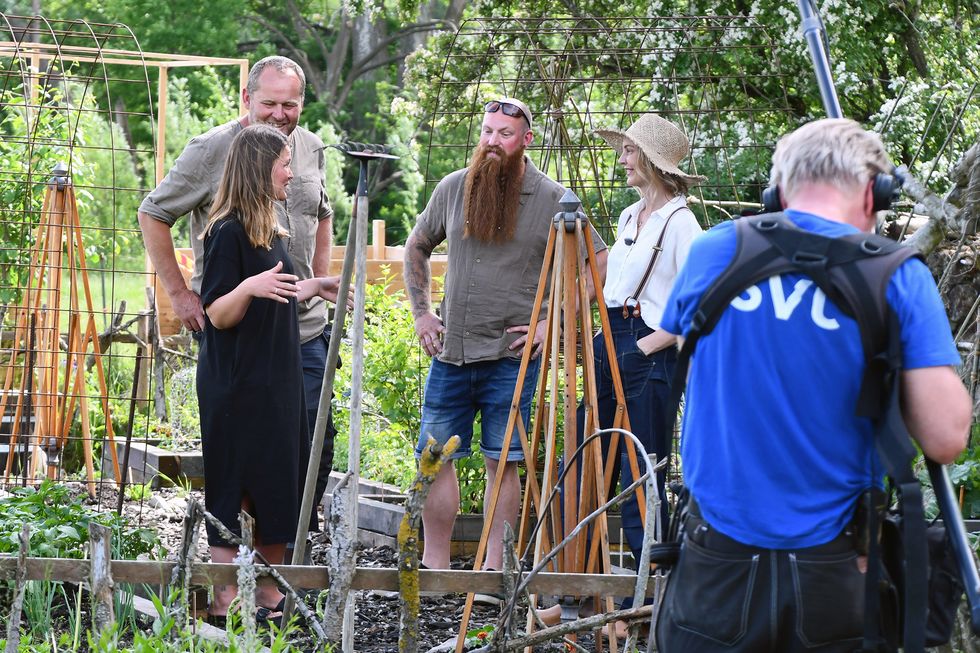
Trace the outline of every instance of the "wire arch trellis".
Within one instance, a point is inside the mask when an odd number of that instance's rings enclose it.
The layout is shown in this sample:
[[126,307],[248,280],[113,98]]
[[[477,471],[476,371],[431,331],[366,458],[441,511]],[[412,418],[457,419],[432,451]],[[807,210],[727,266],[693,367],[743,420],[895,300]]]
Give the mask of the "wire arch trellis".
[[592,132],[599,127],[626,127],[643,112],[655,112],[682,125],[692,142],[692,154],[684,164],[690,172],[707,176],[709,181],[692,191],[700,221],[707,226],[754,204],[768,176],[768,163],[773,144],[767,140],[773,126],[791,126],[797,123],[786,88],[793,86],[780,68],[777,42],[753,18],[736,16],[634,18],[482,18],[465,21],[448,43],[440,76],[429,91],[431,123],[422,164],[427,195],[448,169],[464,167],[477,140],[482,102],[502,94],[523,98],[535,113],[536,137],[529,154],[538,166],[576,192],[604,236],[610,236],[612,223],[620,210],[633,201],[615,166],[615,154]]
[[[800,52],[787,53],[785,41],[751,16],[676,16],[623,18],[477,18],[466,21],[434,53],[441,57],[437,78],[418,94],[428,122],[422,161],[426,198],[445,173],[465,166],[477,142],[483,102],[501,95],[523,98],[535,113],[536,139],[528,152],[535,164],[576,192],[603,237],[611,238],[619,211],[636,200],[616,168],[614,153],[593,132],[597,127],[626,127],[643,112],[655,112],[684,126],[693,148],[683,167],[689,172],[705,175],[709,181],[691,190],[692,206],[704,227],[754,207],[767,180],[775,138],[812,118],[811,80],[782,67],[781,60],[794,61]],[[880,130],[894,161],[906,163],[936,194],[950,194],[957,207],[976,206],[963,188],[952,192],[942,177],[977,142],[976,121],[968,118],[980,100],[980,88],[971,67],[960,81],[905,82],[876,114],[865,118],[868,128]],[[954,329],[963,336],[980,313],[972,299],[980,286],[969,273],[975,256],[947,255],[938,276]],[[907,199],[897,208],[897,235],[903,235],[917,207]],[[973,239],[956,250],[970,253]],[[920,105],[907,97],[917,93],[923,114],[917,115]],[[972,368],[980,358],[971,355]]]
[[[0,14],[0,333],[0,438],[2,483],[28,484],[43,476],[61,479],[82,475],[90,495],[114,504],[100,488],[117,478],[125,429],[134,427],[126,408],[148,416],[151,385],[150,364],[144,360],[140,381],[133,375],[137,345],[160,344],[153,311],[144,304],[154,279],[145,262],[135,209],[163,173],[168,69],[212,65],[236,66],[241,79],[247,72],[247,61],[144,52],[132,30],[125,25]],[[153,480],[155,471],[147,469],[145,456],[134,466],[135,480]],[[149,418],[133,434],[133,443],[147,445]],[[93,391],[88,376],[94,366],[101,376]],[[56,186],[51,183],[56,164],[64,166]],[[45,464],[41,446],[51,442]],[[84,364],[85,378],[75,372]],[[55,199],[63,188],[66,200]]]

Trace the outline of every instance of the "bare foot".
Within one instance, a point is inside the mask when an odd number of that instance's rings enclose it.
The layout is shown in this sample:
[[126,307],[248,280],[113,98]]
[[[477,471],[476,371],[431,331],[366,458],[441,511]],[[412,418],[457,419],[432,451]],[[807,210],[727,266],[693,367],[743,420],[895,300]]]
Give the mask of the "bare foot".
[[536,614],[546,626],[554,626],[561,622],[561,604],[556,604],[548,608],[537,609]]
[[621,620],[617,620],[602,627],[602,634],[608,638],[614,637],[617,639],[624,640],[628,634],[628,626],[626,622]]

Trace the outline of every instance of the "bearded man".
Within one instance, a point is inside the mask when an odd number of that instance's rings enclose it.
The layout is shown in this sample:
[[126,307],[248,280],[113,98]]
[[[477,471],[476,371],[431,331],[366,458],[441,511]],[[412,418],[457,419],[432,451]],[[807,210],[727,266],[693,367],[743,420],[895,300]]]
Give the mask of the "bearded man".
[[[533,140],[532,115],[526,104],[511,97],[487,102],[480,141],[467,168],[450,173],[436,187],[405,245],[405,279],[417,336],[432,361],[426,385],[417,458],[431,435],[439,444],[458,434],[462,441],[453,458],[470,456],[475,414],[481,413],[481,448],[487,469],[487,498],[498,473],[503,477],[487,545],[485,569],[501,569],[504,522],[515,525],[522,491],[515,461],[524,459],[519,436],[513,436],[505,457],[501,452],[524,346],[534,347],[521,393],[520,412],[527,427],[539,364],[538,356],[546,334],[545,320],[528,325],[553,218],[565,189],[537,169],[524,152]],[[459,486],[453,462],[444,465],[432,485],[423,510],[424,542],[423,567],[448,568],[450,557],[450,540],[459,504]],[[448,266],[440,315],[432,311],[430,255],[443,240],[448,242]],[[593,229],[599,267],[605,269],[606,247]]]

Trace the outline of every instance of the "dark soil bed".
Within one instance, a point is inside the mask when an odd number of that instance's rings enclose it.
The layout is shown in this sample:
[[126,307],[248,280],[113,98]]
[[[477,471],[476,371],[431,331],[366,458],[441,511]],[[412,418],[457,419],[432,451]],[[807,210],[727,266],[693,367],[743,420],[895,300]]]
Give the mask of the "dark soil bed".
[[[399,649],[399,620],[400,608],[397,594],[375,591],[360,591],[355,594],[354,650],[360,653],[396,653]],[[123,511],[132,524],[152,528],[160,539],[165,558],[173,560],[180,547],[182,523],[188,492],[173,488],[161,488],[142,501],[125,501]],[[465,603],[465,595],[447,594],[422,597],[419,624],[419,650],[424,652],[456,637]],[[362,548],[358,553],[357,566],[395,568],[398,556],[390,547]],[[496,622],[500,607],[474,604],[469,626],[470,631]],[[57,633],[68,629],[72,611],[63,600],[56,600],[51,610],[51,629]],[[296,651],[317,651],[316,641],[305,624],[301,624],[293,641]],[[97,504],[104,510],[115,510],[117,493],[111,483],[100,485]],[[325,535],[319,533],[312,539],[310,552],[314,564],[323,564],[329,543]],[[552,652],[567,651],[564,644],[556,642],[535,647],[535,651]],[[202,532],[196,558],[201,561],[209,560],[206,538]],[[452,566],[458,569],[472,569],[471,558],[454,560]],[[315,611],[318,592],[312,591],[307,594],[306,603]],[[591,650],[592,636],[580,634],[579,643],[587,650]],[[83,628],[88,626],[88,596],[83,599]],[[0,597],[0,601],[9,611],[11,597],[8,590]],[[75,587],[65,584],[65,595],[75,601]],[[203,501],[203,492],[191,491],[189,495]],[[151,628],[150,620],[142,620],[144,628]],[[79,651],[87,651],[83,638]],[[79,484],[77,491],[81,494],[84,490]]]

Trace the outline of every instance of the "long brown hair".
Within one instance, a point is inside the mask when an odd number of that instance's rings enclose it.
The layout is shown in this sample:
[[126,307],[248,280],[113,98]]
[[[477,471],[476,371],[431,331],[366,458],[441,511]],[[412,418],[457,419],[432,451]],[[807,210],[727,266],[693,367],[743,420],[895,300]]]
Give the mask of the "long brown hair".
[[209,216],[209,222],[201,237],[209,234],[214,224],[230,214],[236,213],[252,246],[270,249],[275,235],[289,235],[278,223],[275,212],[275,195],[272,178],[274,165],[288,143],[287,137],[278,130],[268,125],[258,124],[244,128],[234,139],[228,153],[224,169]]

